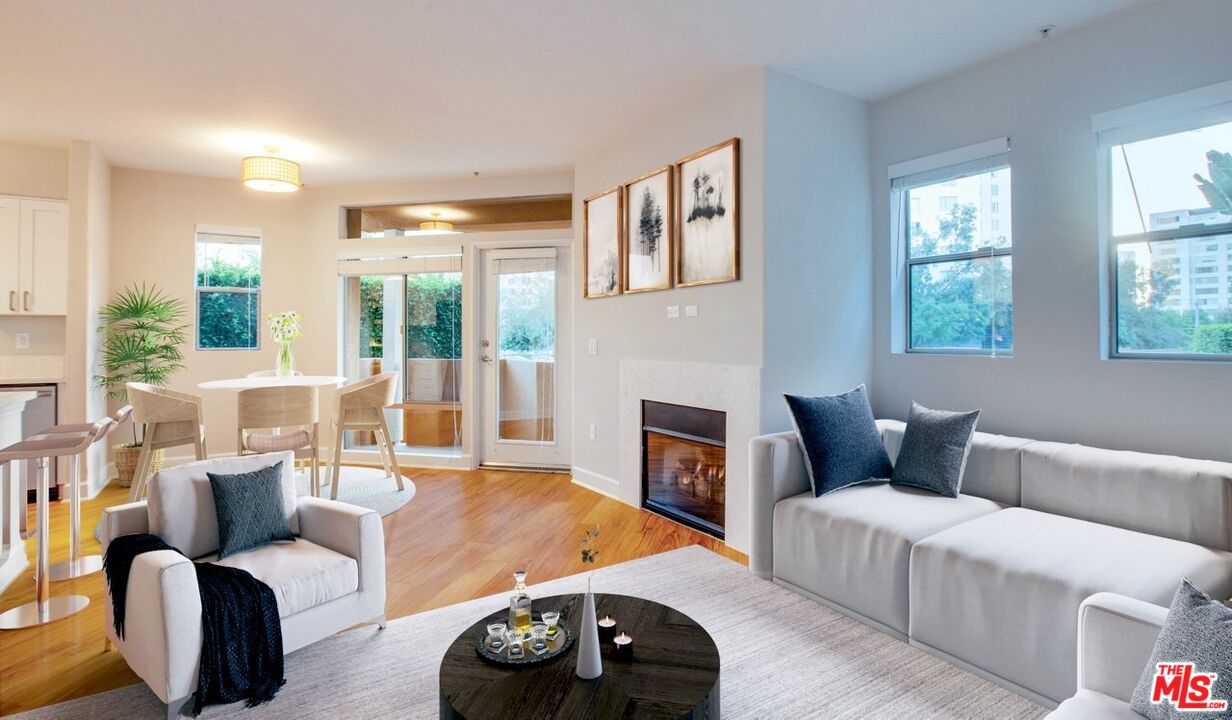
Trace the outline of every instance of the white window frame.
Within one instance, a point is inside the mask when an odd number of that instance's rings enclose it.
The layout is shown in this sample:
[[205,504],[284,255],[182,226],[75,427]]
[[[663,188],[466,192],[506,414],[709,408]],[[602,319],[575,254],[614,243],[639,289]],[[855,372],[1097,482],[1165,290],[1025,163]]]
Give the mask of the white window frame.
[[[264,257],[262,232],[258,229],[218,225],[198,224],[195,229],[194,242],[193,282],[194,292],[194,316],[197,322],[194,332],[194,345],[196,350],[209,352],[220,351],[247,352],[261,350],[261,291],[264,285]],[[200,295],[203,290],[212,293],[221,292],[256,295],[257,328],[255,345],[250,347],[202,347],[200,343],[200,310],[201,306]],[[261,284],[254,288],[243,287],[201,286],[197,285],[197,247],[203,243],[219,243],[228,242],[236,244],[256,244],[261,250]]]
[[911,344],[911,296],[910,279],[912,266],[986,258],[1013,257],[1013,245],[1007,248],[984,247],[970,252],[943,254],[914,259],[910,253],[910,191],[916,188],[1003,169],[1011,169],[1009,137],[993,140],[889,166],[888,171],[891,195],[892,270],[891,295],[891,350],[897,353],[928,355],[955,355],[994,358],[1013,357],[1013,348],[1006,350],[970,348],[914,348]]
[[1102,261],[1100,270],[1101,300],[1101,357],[1106,360],[1166,361],[1232,363],[1232,354],[1123,352],[1119,350],[1117,296],[1118,266],[1117,249],[1124,244],[1192,239],[1232,234],[1232,222],[1216,225],[1197,225],[1118,236],[1112,235],[1112,151],[1114,147],[1232,121],[1232,80],[1094,115],[1091,122],[1097,143],[1097,168],[1100,250]]

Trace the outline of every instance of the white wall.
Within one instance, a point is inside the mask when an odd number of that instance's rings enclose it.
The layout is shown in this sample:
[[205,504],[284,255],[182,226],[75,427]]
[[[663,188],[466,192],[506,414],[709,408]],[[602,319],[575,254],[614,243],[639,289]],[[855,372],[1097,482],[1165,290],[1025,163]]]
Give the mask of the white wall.
[[[764,77],[757,70],[701,95],[687,98],[687,104],[648,116],[646,125],[603,146],[582,152],[574,168],[575,261],[581,267],[582,199],[733,136],[741,140],[740,255],[740,281],[595,299],[582,299],[580,284],[571,291],[574,303],[574,466],[583,473],[591,473],[613,482],[618,473],[618,439],[617,422],[619,363],[623,358],[756,366],[762,365],[763,271],[763,187]],[[683,318],[683,305],[698,305],[698,318]],[[680,305],[682,318],[667,319],[666,306]],[[589,339],[598,340],[598,355],[586,354]],[[590,424],[596,425],[596,440],[587,439]]]
[[69,154],[68,149],[57,147],[32,146],[0,141],[0,195],[15,195],[55,199],[67,199],[69,190]]
[[[99,420],[107,414],[106,392],[94,385],[93,378],[97,371],[98,340],[97,326],[98,309],[106,302],[110,248],[111,168],[97,147],[89,142],[73,140],[70,147],[69,198],[69,264],[67,268],[69,293],[67,313],[64,321],[65,380],[60,398],[62,423],[75,423]],[[103,487],[105,479],[106,447],[96,444],[88,455],[90,486],[83,490],[92,494]]]
[[764,325],[761,424],[764,433],[791,429],[783,394],[823,395],[843,392],[868,380],[871,369],[871,288],[870,206],[868,190],[868,106],[864,102],[780,73],[767,71],[765,91],[765,240]]
[[[1232,78],[1232,4],[1224,0],[1174,0],[1158,3],[1043,42],[1029,50],[957,74],[874,104],[871,117],[874,277],[874,408],[879,416],[904,418],[912,400],[950,409],[982,408],[981,429],[1024,436],[1227,460],[1232,454],[1232,366],[1225,364],[1102,360],[1096,186],[1096,145],[1089,121],[1093,114]],[[890,250],[887,165],[1002,136],[1012,138],[1015,344],[1012,359],[893,354],[889,347]]]

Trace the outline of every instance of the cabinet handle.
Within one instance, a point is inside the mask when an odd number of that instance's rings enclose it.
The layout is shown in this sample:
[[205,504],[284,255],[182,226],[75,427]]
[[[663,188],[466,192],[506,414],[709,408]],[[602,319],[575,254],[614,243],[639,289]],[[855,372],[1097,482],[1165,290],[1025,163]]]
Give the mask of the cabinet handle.
[[30,291],[24,291],[23,296],[23,310],[29,312],[30,310],[30,299],[31,295]]
[[13,312],[17,312],[17,291],[11,290],[9,294],[9,310]]

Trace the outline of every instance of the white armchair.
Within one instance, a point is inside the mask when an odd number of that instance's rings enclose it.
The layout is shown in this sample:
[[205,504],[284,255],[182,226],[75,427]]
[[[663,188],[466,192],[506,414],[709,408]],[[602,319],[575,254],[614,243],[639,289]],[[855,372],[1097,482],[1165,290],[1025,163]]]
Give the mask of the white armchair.
[[1141,720],[1141,716],[1130,709],[1129,702],[1137,683],[1150,659],[1156,641],[1168,614],[1167,608],[1114,593],[1102,592],[1088,597],[1081,605],[1079,611],[1078,666],[1078,692],[1046,717],[1051,720]]
[[[161,471],[150,480],[148,500],[104,509],[101,535],[104,551],[113,537],[149,531],[186,554],[160,550],[139,555],[133,562],[128,582],[125,639],[115,636],[111,602],[106,601],[106,634],[131,667],[168,707],[168,718],[175,718],[196,689],[202,637],[200,600],[192,558],[245,569],[272,588],[278,602],[285,654],[357,624],[371,622],[385,627],[385,568],[383,534],[380,517],[375,511],[329,500],[294,496],[293,453],[286,452],[202,461]],[[283,496],[291,528],[298,538],[295,543],[275,543],[217,560],[218,530],[212,495],[206,472],[243,474],[283,461]]]

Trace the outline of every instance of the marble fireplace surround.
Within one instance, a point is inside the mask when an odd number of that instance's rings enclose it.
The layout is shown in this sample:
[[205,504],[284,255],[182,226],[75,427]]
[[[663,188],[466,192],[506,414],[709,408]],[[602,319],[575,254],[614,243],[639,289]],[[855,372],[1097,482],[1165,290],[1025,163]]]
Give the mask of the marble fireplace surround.
[[619,370],[618,485],[617,495],[623,501],[641,508],[642,400],[649,400],[711,409],[726,412],[726,543],[738,551],[747,552],[749,540],[749,441],[760,432],[760,367],[626,359],[621,361]]

